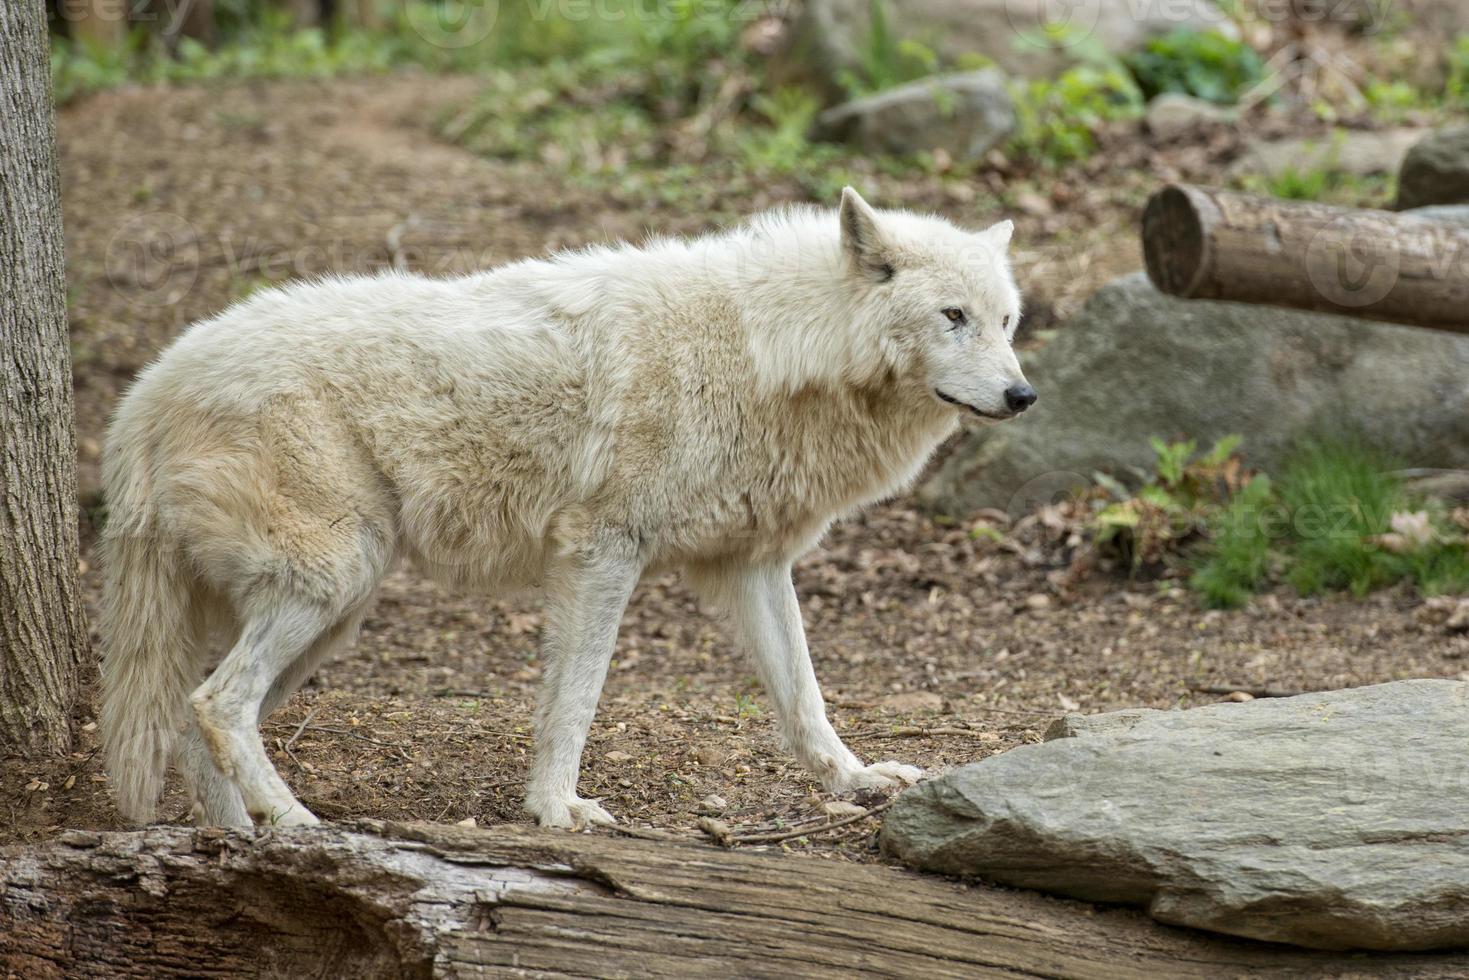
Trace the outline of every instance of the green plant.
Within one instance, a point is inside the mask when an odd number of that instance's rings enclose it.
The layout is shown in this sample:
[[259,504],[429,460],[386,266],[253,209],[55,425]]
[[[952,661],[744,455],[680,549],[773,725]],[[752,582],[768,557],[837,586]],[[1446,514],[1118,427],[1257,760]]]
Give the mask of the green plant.
[[[124,45],[104,47],[57,38],[52,41],[53,86],[59,103],[87,93],[128,83],[183,83],[246,78],[313,77],[382,72],[398,66],[414,66],[436,71],[478,71],[510,59],[527,57],[533,40],[555,35],[555,24],[536,22],[527,0],[507,3],[484,43],[471,45],[445,44],[424,26],[440,22],[439,6],[424,0],[394,4],[394,18],[384,27],[370,30],[339,27],[296,29],[285,10],[233,2],[216,4],[221,43],[212,49],[190,38],[181,38],[171,50],[163,38],[141,26],[132,31]],[[526,29],[526,24],[543,29],[540,33]]]
[[1134,118],[1141,112],[1141,101],[1134,88],[1122,73],[1103,71],[1087,65],[1067,70],[1054,80],[1039,79],[1021,85],[1016,93],[1018,126],[1010,145],[1012,151],[1046,165],[1056,166],[1085,159],[1096,149],[1095,130],[1106,121]]
[[1423,595],[1469,591],[1469,550],[1465,544],[1466,516],[1447,514],[1441,506],[1412,498],[1393,474],[1391,461],[1346,442],[1306,443],[1275,483],[1259,476],[1245,485],[1211,521],[1207,541],[1199,547],[1199,559],[1190,583],[1207,605],[1223,607],[1241,606],[1255,590],[1281,578],[1302,594],[1346,590],[1358,595],[1402,581],[1411,582]]
[[1273,500],[1273,485],[1267,476],[1257,475],[1246,483],[1210,523],[1208,555],[1190,578],[1190,586],[1199,593],[1205,605],[1217,608],[1231,608],[1245,604],[1253,592],[1266,582],[1271,571],[1271,539],[1262,529],[1260,518]]
[[1450,107],[1462,110],[1469,107],[1469,34],[1459,34],[1448,51],[1448,70],[1444,95],[1445,101]]
[[1342,169],[1338,163],[1342,135],[1339,131],[1333,136],[1330,148],[1316,165],[1300,167],[1288,166],[1270,175],[1249,174],[1240,177],[1238,182],[1242,188],[1251,192],[1289,200],[1304,200],[1367,207],[1385,207],[1395,193],[1396,177],[1387,175],[1360,175]]
[[1413,498],[1393,474],[1391,461],[1348,443],[1325,441],[1303,444],[1278,479],[1248,473],[1239,462],[1237,437],[1229,437],[1201,455],[1192,442],[1153,442],[1157,458],[1154,471],[1134,494],[1104,476],[1090,496],[1094,513],[1090,528],[1096,554],[1120,560],[1135,572],[1141,569],[1192,568],[1188,583],[1207,607],[1240,607],[1257,591],[1285,581],[1302,594],[1343,590],[1359,595],[1398,582],[1410,582],[1422,595],[1469,592],[1469,507],[1450,513],[1443,506]]
[[1417,87],[1405,81],[1372,78],[1361,87],[1363,96],[1376,117],[1390,121],[1398,121],[1412,111],[1427,108],[1432,104],[1425,93]]
[[1279,496],[1289,521],[1293,550],[1289,581],[1304,595],[1328,589],[1348,589],[1360,595],[1399,577],[1391,553],[1373,544],[1373,540],[1389,532],[1393,514],[1409,508],[1400,483],[1388,473],[1388,461],[1342,444],[1324,443],[1305,447],[1281,476]]
[[1143,98],[1131,76],[1115,61],[1089,61],[1067,69],[1054,79],[1039,79],[1011,85],[1017,112],[1017,129],[1009,144],[1012,153],[1030,158],[1043,165],[1056,166],[1088,158],[1096,148],[1095,131],[1107,122],[1137,118],[1143,110]]
[[1127,57],[1126,63],[1146,99],[1165,92],[1186,94],[1220,104],[1231,104],[1264,77],[1264,66],[1258,54],[1247,44],[1214,31],[1202,32],[1180,29],[1148,42],[1141,51]]
[[859,64],[857,71],[843,71],[839,77],[842,85],[854,98],[898,86],[935,73],[939,67],[935,52],[915,40],[900,37],[890,28],[886,0],[869,0],[869,29],[858,52]]
[[738,143],[745,165],[762,174],[791,175],[809,167],[815,158],[831,158],[836,148],[813,146],[807,139],[807,134],[820,107],[816,99],[804,91],[796,88],[784,88],[772,96],[758,95],[752,99],[752,107],[768,125],[751,128],[740,137]]
[[1236,453],[1241,437],[1231,436],[1220,440],[1207,452],[1199,455],[1195,441],[1169,443],[1159,439],[1152,440],[1156,461],[1153,474],[1134,495],[1105,475],[1098,478],[1101,506],[1093,518],[1091,528],[1094,542],[1103,553],[1121,560],[1134,572],[1148,566],[1156,567],[1207,529],[1213,513],[1248,479]]

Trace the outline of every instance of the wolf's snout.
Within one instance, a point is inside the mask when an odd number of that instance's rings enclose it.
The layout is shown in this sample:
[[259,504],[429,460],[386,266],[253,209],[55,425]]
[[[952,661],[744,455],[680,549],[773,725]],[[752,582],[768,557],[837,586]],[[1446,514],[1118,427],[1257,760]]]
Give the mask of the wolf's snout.
[[1018,384],[1007,389],[1004,394],[1006,405],[1012,412],[1019,413],[1024,411],[1036,402],[1038,396],[1034,388],[1027,384]]

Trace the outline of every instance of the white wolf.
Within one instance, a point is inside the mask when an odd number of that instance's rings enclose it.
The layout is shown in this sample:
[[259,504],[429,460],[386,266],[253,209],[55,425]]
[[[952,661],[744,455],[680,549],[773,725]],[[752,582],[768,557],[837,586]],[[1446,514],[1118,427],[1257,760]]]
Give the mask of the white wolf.
[[[920,770],[890,761],[864,766],[830,727],[808,654],[790,566],[838,516],[903,488],[963,415],[1001,421],[1035,401],[1010,346],[1021,303],[1007,261],[1009,221],[973,234],[938,218],[874,210],[848,187],[838,213],[805,208],[766,214],[722,235],[574,252],[445,281],[402,275],[320,281],[262,294],[190,329],[133,385],[112,422],[103,469],[109,505],[101,724],[121,810],[133,820],[150,820],[171,751],[192,790],[195,819],[213,825],[316,823],[268,761],[257,727],[328,655],[350,643],[382,577],[401,555],[455,588],[494,592],[536,585],[545,590],[544,671],[525,806],[545,826],[612,822],[603,807],[576,794],[579,764],[627,600],[642,575],[677,566],[701,598],[726,612],[757,666],[791,751],[833,792],[914,781]],[[210,655],[210,635],[227,639],[227,655]]]

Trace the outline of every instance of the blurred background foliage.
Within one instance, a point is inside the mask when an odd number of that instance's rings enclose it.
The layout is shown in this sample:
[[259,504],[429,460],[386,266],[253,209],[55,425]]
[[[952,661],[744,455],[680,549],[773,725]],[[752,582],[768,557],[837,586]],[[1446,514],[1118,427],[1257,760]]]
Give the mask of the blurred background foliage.
[[[60,102],[118,85],[368,73],[399,69],[484,74],[485,98],[442,122],[446,134],[483,153],[506,158],[532,158],[579,175],[638,181],[638,168],[713,165],[795,178],[817,197],[841,182],[850,151],[811,140],[812,125],[824,104],[820,93],[793,87],[768,68],[791,10],[736,0],[145,0],[126,0],[133,12],[126,21],[89,13],[89,5],[117,7],[125,0],[53,0],[55,91]],[[1065,51],[1067,61],[1053,73],[1007,80],[1018,123],[1001,151],[1009,161],[1038,168],[1056,168],[1091,157],[1108,127],[1138,121],[1150,100],[1167,92],[1245,110],[1290,103],[1326,121],[1366,117],[1383,122],[1469,110],[1469,36],[1459,36],[1431,55],[1443,63],[1425,73],[1425,52],[1388,21],[1354,44],[1349,56],[1306,46],[1291,24],[1253,22],[1243,5],[1223,5],[1234,26],[1229,32],[1180,29],[1151,39],[1139,49],[1116,55],[1092,38],[1068,37],[1064,29],[1016,36],[1013,43]],[[881,92],[927,76],[982,67],[990,60],[976,55],[945,58],[921,39],[904,35],[892,0],[869,0],[854,65],[839,70],[840,84],[850,98]],[[917,151],[879,164],[890,169],[972,170],[975,163]],[[1323,196],[1335,186],[1329,173],[1290,180],[1288,196]]]

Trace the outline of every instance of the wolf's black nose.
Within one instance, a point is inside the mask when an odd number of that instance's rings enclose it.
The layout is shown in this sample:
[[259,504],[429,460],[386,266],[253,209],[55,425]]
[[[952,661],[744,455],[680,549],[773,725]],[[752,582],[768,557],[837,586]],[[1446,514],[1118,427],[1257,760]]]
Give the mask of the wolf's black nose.
[[1005,393],[1006,406],[1015,413],[1023,412],[1036,402],[1038,396],[1035,390],[1028,384],[1021,384],[1010,387]]

